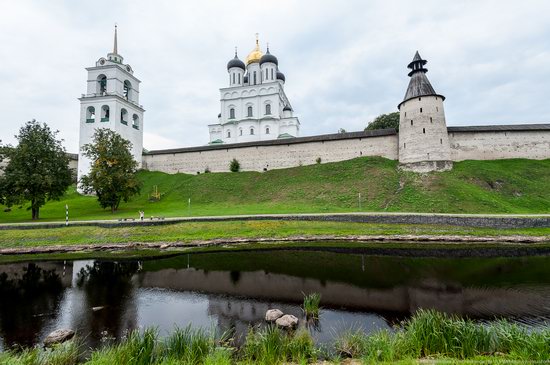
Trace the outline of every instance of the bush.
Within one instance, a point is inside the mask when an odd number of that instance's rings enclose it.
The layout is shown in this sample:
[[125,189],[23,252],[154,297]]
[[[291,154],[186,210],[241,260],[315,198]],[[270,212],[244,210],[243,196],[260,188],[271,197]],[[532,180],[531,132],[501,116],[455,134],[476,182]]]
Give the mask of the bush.
[[321,157],[319,157],[316,159],[316,162],[317,164],[321,164],[321,160],[322,162]]
[[230,163],[229,168],[231,172],[239,172],[240,170],[240,165],[239,161],[234,158],[233,159]]

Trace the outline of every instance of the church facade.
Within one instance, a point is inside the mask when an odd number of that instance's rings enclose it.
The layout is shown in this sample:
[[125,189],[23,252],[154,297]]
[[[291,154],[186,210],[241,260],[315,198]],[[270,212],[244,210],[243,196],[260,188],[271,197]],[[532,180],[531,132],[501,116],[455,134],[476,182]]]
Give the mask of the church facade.
[[209,144],[222,144],[248,142],[299,137],[300,123],[298,118],[293,115],[293,109],[284,91],[285,76],[279,69],[279,61],[270,51],[268,46],[265,54],[261,51],[258,38],[255,47],[246,58],[246,63],[240,60],[236,50],[234,58],[227,63],[228,81],[229,86],[220,89],[220,112],[217,123],[208,126],[210,138]]

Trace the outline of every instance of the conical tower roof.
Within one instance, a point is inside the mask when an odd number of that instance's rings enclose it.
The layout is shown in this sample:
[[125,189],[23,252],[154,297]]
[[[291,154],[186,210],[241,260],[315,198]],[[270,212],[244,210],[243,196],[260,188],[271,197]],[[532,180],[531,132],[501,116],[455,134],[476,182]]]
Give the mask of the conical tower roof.
[[422,58],[417,50],[411,63],[409,63],[408,68],[412,70],[408,74],[411,78],[403,101],[398,105],[398,109],[402,103],[411,99],[423,96],[440,96],[444,101],[445,97],[441,95],[436,93],[436,92],[429,81],[426,75],[428,70],[424,67],[427,61]]

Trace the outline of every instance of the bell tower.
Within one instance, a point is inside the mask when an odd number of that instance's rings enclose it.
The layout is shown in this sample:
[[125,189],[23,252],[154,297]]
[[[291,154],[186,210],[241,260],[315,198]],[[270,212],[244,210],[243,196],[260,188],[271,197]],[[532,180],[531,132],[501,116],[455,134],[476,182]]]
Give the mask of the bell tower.
[[91,142],[95,130],[99,128],[107,128],[117,132],[132,143],[132,155],[141,167],[142,160],[143,138],[143,115],[145,110],[139,103],[139,85],[141,81],[134,76],[134,71],[130,65],[123,63],[124,59],[118,52],[117,27],[115,24],[113,51],[102,57],[91,67],[86,68],[87,74],[87,86],[86,93],[79,98],[80,104],[80,125],[79,142],[78,181],[84,175],[88,174],[90,170],[90,161],[82,153],[82,146]]

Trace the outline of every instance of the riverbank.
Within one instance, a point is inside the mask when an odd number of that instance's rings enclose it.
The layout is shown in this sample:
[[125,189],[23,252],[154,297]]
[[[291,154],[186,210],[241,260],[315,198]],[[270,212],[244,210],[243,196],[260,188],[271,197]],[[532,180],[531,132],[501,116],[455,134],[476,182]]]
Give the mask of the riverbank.
[[218,334],[202,329],[176,329],[169,337],[161,338],[155,330],[149,329],[139,332],[134,332],[118,343],[106,337],[103,347],[90,353],[79,345],[78,339],[56,346],[52,349],[34,348],[16,352],[4,352],[0,354],[0,364],[61,364],[65,365],[84,364],[92,365],[107,364],[132,365],[165,364],[318,364],[392,363],[396,362],[409,364],[422,363],[528,363],[550,361],[550,330],[546,328],[534,330],[502,320],[491,324],[483,324],[433,311],[420,310],[410,319],[401,323],[394,331],[378,331],[368,334],[352,330],[340,334],[330,346],[319,346],[315,344],[304,321],[296,331],[287,332],[271,326],[251,329],[242,346],[236,347],[230,334]]
[[550,242],[550,228],[525,228],[503,229],[476,227],[465,227],[441,225],[364,223],[321,221],[280,221],[270,220],[246,221],[187,222],[162,225],[150,225],[116,226],[107,228],[96,226],[0,230],[0,254],[73,252],[86,251],[110,251],[136,249],[158,249],[163,250],[208,247],[232,246],[250,243],[267,243],[282,244],[292,242],[302,243],[324,241],[341,242],[432,243],[451,244],[489,244],[544,245]]

